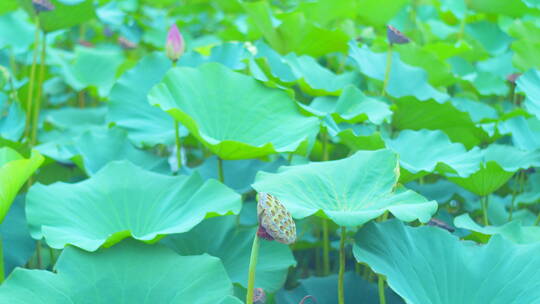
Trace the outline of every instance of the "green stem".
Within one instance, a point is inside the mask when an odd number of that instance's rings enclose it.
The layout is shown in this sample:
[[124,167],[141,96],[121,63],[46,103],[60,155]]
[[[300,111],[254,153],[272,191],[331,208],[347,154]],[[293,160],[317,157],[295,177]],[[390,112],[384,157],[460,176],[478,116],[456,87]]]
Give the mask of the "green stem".
[[322,159],[323,161],[327,161],[329,159],[328,146],[328,132],[325,127],[323,130],[321,133],[322,149]]
[[384,286],[385,280],[383,276],[382,275],[378,275],[378,284],[379,302],[381,304],[386,304],[386,302],[384,290]]
[[460,29],[458,35],[458,43],[462,41],[464,36],[465,27],[466,23],[466,17],[467,19],[466,13],[461,20],[460,25]]
[[219,156],[218,158],[218,177],[220,182],[224,183],[224,178],[223,165],[223,161]]
[[483,215],[483,220],[484,226],[488,226],[489,224],[487,212],[488,198],[487,196],[483,196],[481,200],[482,209]]
[[387,52],[386,65],[384,83],[383,81],[383,86],[381,94],[383,96],[385,96],[389,80],[391,69],[392,59],[392,55],[393,45],[391,42],[389,45],[389,48]]
[[42,268],[42,262],[41,245],[41,241],[38,240],[36,243],[36,252],[37,264],[37,268],[40,269]]
[[253,299],[255,279],[256,267],[258,255],[259,247],[260,247],[258,235],[257,237],[256,233],[254,238],[251,252],[249,268],[248,277],[248,282],[246,298],[246,304],[251,304],[253,303]]
[[328,220],[324,218],[322,219],[323,237],[323,275],[325,276],[329,275],[330,271],[329,250],[329,235]]
[[29,79],[29,83],[27,95],[26,112],[26,124],[24,137],[30,142],[30,133],[31,129],[30,127],[32,111],[32,103],[34,87],[36,68],[37,64],[37,60],[39,52],[39,36],[40,20],[38,16],[36,16],[36,24],[34,40],[34,48],[33,59],[31,67]]
[[182,166],[181,146],[181,144],[179,132],[179,125],[178,121],[174,120],[175,134],[176,153],[177,167],[177,172],[179,172]]
[[522,190],[522,186],[524,177],[523,170],[521,170],[518,174],[516,179],[517,183],[517,185],[515,185],[515,187],[512,192],[512,199],[509,211],[508,221],[511,221],[513,216],[513,211],[518,191],[521,192]]
[[346,231],[345,227],[341,227],[340,249],[339,254],[339,262],[338,284],[338,304],[344,304],[344,284],[345,262],[345,247]]
[[2,239],[0,236],[0,284],[2,284],[5,278],[4,261],[3,246]]
[[534,226],[536,226],[540,224],[540,212],[538,216],[535,221]]
[[38,83],[37,90],[37,95],[35,101],[36,105],[35,106],[35,110],[33,114],[32,137],[31,135],[32,141],[31,139],[32,146],[36,144],[37,140],[37,132],[39,121],[39,115],[41,103],[42,89],[45,73],[46,48],[46,35],[44,31],[43,33],[41,59],[40,66]]

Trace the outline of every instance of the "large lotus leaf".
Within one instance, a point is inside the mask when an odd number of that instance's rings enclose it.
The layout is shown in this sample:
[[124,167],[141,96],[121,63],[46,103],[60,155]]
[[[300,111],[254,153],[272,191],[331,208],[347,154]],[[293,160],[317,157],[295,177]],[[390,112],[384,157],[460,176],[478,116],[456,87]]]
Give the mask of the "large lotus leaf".
[[5,0],[7,1],[2,1],[2,3],[0,3],[0,14],[4,14],[8,12],[12,11],[18,8],[18,4],[16,0]]
[[373,150],[384,149],[386,145],[381,135],[374,126],[368,125],[353,125],[339,132],[336,135],[339,139],[340,142],[344,144],[348,147],[353,151],[364,150]]
[[329,218],[339,225],[351,227],[361,225],[388,211],[398,218],[405,221],[412,221],[418,219],[423,222],[428,221],[437,208],[437,202],[427,200],[413,191],[402,188],[395,189],[399,173],[397,155],[389,150],[379,150],[375,151],[360,151],[345,159],[296,166],[282,167],[278,173],[274,174],[262,172],[257,175],[253,188],[260,192],[268,192],[278,197],[295,218],[303,218],[316,213]]
[[537,55],[540,49],[540,27],[532,19],[529,21],[521,20],[517,20],[508,28],[508,32],[512,37],[516,38],[512,43],[511,48],[513,52],[513,57],[512,64],[521,70],[527,70],[531,68],[540,68],[540,60]]
[[332,22],[338,22],[348,18],[353,20],[359,11],[358,1],[342,0],[320,0],[316,2],[300,2],[298,5],[298,10],[303,12],[309,20],[311,20],[322,26],[328,26],[332,25]]
[[419,67],[425,70],[427,74],[429,82],[430,83],[435,86],[441,86],[446,87],[451,85],[456,82],[456,78],[452,73],[450,64],[443,59],[440,59],[436,53],[428,47],[422,47],[415,44],[405,44],[401,45],[396,45],[396,51],[399,52],[400,58],[404,62],[413,66]]
[[236,303],[234,302],[221,302],[232,296],[233,287],[221,262],[217,258],[206,255],[190,256],[181,256],[162,245],[149,245],[131,240],[127,240],[112,248],[103,249],[95,253],[89,253],[74,247],[67,247],[58,260],[55,267],[56,273],[43,270],[16,269],[0,289],[0,302],[17,304],[32,303],[54,303],[59,304],[82,303],[117,303],[121,304],[136,303]]
[[384,1],[376,0],[358,0],[358,14],[361,19],[365,22],[372,25],[378,26],[382,26],[388,23],[408,2],[407,0],[382,0]]
[[532,151],[540,148],[540,120],[534,117],[528,119],[522,116],[518,116],[502,122],[499,122],[498,127],[500,132],[504,134],[509,133],[511,134],[513,144],[520,149]]
[[377,125],[386,121],[389,122],[392,114],[387,104],[382,101],[367,96],[360,90],[353,86],[347,86],[338,98],[326,96],[315,98],[309,106],[301,105],[303,109],[317,116],[331,115],[337,123],[346,122],[352,124],[367,121]]
[[[70,1],[74,3],[66,3],[69,1],[51,0],[51,2],[55,7],[54,11],[42,12],[39,14],[40,26],[45,31],[50,32],[62,29],[67,29],[71,27],[85,22],[95,17],[94,6],[94,2],[90,0]],[[33,17],[35,16],[35,11],[32,4],[32,0],[17,0],[24,9]]]
[[19,10],[17,11],[6,14],[0,16],[0,48],[12,47],[17,52],[27,51],[33,42],[34,36],[34,27],[26,19],[27,17],[24,12]]
[[277,25],[274,25],[274,21],[269,4],[265,1],[258,1],[254,2],[243,2],[242,4],[253,25],[260,31],[267,42],[276,50],[281,54],[285,54],[293,52],[302,55],[309,55],[314,57],[318,57],[333,52],[347,52],[347,47],[348,36],[342,29],[334,29],[324,28],[307,19],[304,13],[296,11],[285,13],[279,16],[281,22]]
[[523,244],[539,242],[540,240],[540,227],[534,226],[522,226],[520,221],[512,221],[501,226],[489,226],[483,227],[479,225],[467,214],[462,214],[454,219],[454,224],[456,227],[470,230],[472,233],[466,237],[469,239],[481,242],[487,242],[491,236],[497,234],[501,235],[514,243]]
[[135,148],[129,141],[126,132],[117,128],[112,129],[87,131],[75,140],[75,147],[82,160],[83,169],[87,172],[88,175],[93,175],[97,172],[109,162],[117,160],[128,160],[134,164],[144,169],[166,174],[171,172],[166,158],[160,157],[150,152]]
[[529,8],[521,1],[494,0],[472,0],[467,2],[468,6],[474,10],[484,13],[499,14],[506,15],[514,17],[519,17],[530,12],[534,12],[535,11]]
[[7,98],[3,100],[2,96],[0,96],[0,113],[7,113],[0,116],[0,137],[8,140],[15,141],[19,140],[23,134],[25,127],[25,113],[21,106],[18,102],[7,103]]
[[[222,64],[233,70],[241,70],[245,68],[244,60],[250,56],[250,54],[243,43],[237,42],[228,42],[212,47],[209,56],[205,56],[200,53],[195,51],[189,52],[183,55],[178,62],[179,66],[196,67],[205,63],[212,62],[217,62]],[[163,44],[163,40],[159,43]],[[164,53],[160,56],[163,57]]]
[[75,50],[75,58],[73,62],[66,60],[61,61],[62,71],[65,78],[66,82],[76,90],[79,91],[89,87],[97,87],[99,95],[103,97],[108,95],[114,83],[117,71],[124,59],[120,50],[112,48],[91,48],[79,46]]
[[14,150],[8,147],[0,148],[0,223],[2,222],[18,192],[31,175],[37,170],[42,163],[44,159],[37,151],[33,150],[30,158],[26,159]]
[[498,236],[493,236],[488,244],[481,246],[469,241],[463,241],[441,229],[427,226],[416,228],[408,227],[395,219],[378,224],[371,223],[362,228],[358,233],[353,251],[355,257],[358,261],[367,263],[375,272],[386,276],[389,286],[408,303],[433,303],[448,304],[471,303],[509,304],[528,303],[540,303],[540,290],[537,283],[540,278],[540,257],[536,254],[540,248],[540,244],[528,245],[517,245]]
[[417,130],[423,129],[436,130],[440,130],[447,134],[452,142],[458,142],[464,144],[468,150],[482,142],[488,141],[489,137],[487,133],[473,122],[470,115],[466,112],[460,110],[450,102],[440,103],[433,101],[421,101],[409,99],[407,100],[403,99],[396,101],[397,108],[394,111],[392,122],[394,128],[400,130],[410,129]]
[[15,200],[0,227],[0,232],[2,243],[3,254],[6,276],[16,267],[21,267],[26,264],[35,251],[35,242],[31,237],[27,225],[24,212],[24,207],[21,196],[18,196]]
[[[285,304],[298,304],[307,295],[312,295],[317,301],[317,303],[334,304],[338,304],[337,289],[338,278],[336,274],[324,277],[311,277],[300,280],[300,285],[294,289],[290,290],[281,290],[275,295],[276,303]],[[378,290],[376,284],[370,283],[365,280],[357,274],[353,272],[346,272],[344,276],[344,294],[345,303],[378,303],[379,299]],[[386,303],[393,304],[404,303],[402,299],[389,289],[385,289]],[[309,303],[309,299],[305,302]]]
[[[278,167],[286,164],[286,159],[280,158],[270,162],[264,162],[256,159],[246,160],[227,160],[223,161],[224,184],[236,191],[240,193],[245,193],[251,191],[251,186],[258,171],[273,172],[277,171]],[[203,164],[195,169],[195,171],[199,172],[203,178],[211,178],[218,179],[218,161],[217,157],[213,156],[212,157],[206,158]]]
[[153,241],[165,234],[186,232],[207,217],[239,212],[241,205],[240,196],[225,186],[215,180],[203,181],[198,174],[190,176],[168,176],[146,171],[126,161],[109,163],[89,179],[75,184],[57,183],[50,185],[35,184],[28,192],[26,210],[28,220],[32,235],[36,240],[44,237],[49,245],[54,248],[62,248],[69,243],[92,252],[103,245],[110,246],[131,235],[138,240]]
[[[437,130],[432,131],[423,129],[418,131],[408,130],[402,131],[395,139],[386,139],[386,146],[398,154],[401,167],[405,169],[410,173],[417,174],[417,177],[434,172],[439,163],[444,163],[458,171],[462,175],[469,175],[473,173],[474,169],[471,170],[471,166],[470,162],[475,160],[470,158],[464,146],[459,143],[452,143],[446,134],[441,131]],[[410,181],[412,177],[408,179],[399,179],[404,183]]]
[[318,120],[313,117],[305,117],[301,115],[294,102],[285,91],[266,87],[251,77],[234,72],[217,63],[209,63],[196,68],[173,68],[168,72],[163,80],[151,90],[148,97],[151,104],[158,105],[179,121],[210,150],[223,159],[239,159],[254,158],[278,152],[305,152],[310,138],[314,137],[318,130]]
[[486,195],[492,193],[506,183],[516,171],[540,165],[540,151],[524,151],[512,146],[504,145],[494,144],[483,150],[474,149],[467,152],[466,161],[460,171],[449,167],[441,168],[441,170],[449,180],[478,195]]
[[130,140],[138,146],[144,145],[153,146],[159,143],[168,144],[174,143],[174,121],[169,115],[158,108],[150,106],[147,99],[147,95],[150,89],[163,78],[165,74],[171,66],[170,60],[162,54],[157,53],[153,53],[142,58],[138,64],[132,69],[124,73],[118,80],[111,90],[108,106],[109,111],[107,115],[107,120],[115,123],[119,126],[127,130]]
[[[252,244],[257,228],[237,228],[235,216],[225,216],[205,220],[189,232],[169,236],[161,241],[182,255],[194,255],[206,253],[220,258],[224,265],[233,283],[237,283],[247,288],[249,262]],[[276,242],[261,241],[256,269],[255,286],[262,288],[267,292],[276,292],[285,282],[289,267],[295,266],[296,262],[289,247],[283,244]]]
[[[393,51],[391,67],[387,90],[388,94],[394,97],[398,98],[406,96],[413,96],[420,100],[434,99],[442,103],[450,97],[446,94],[438,91],[430,85],[427,78],[427,74],[423,69],[411,66],[401,61],[399,53]],[[366,46],[358,47],[356,42],[352,41],[349,45],[350,51],[349,55],[354,61],[362,73],[369,77],[383,81],[385,76],[387,53],[377,53],[373,52]]]
[[491,54],[495,55],[500,54],[506,51],[509,45],[512,40],[509,36],[500,29],[497,24],[487,21],[483,20],[483,21],[476,22],[468,24],[465,28],[467,33],[473,37],[480,42],[483,47]]
[[484,120],[494,120],[498,118],[497,111],[492,107],[486,103],[472,100],[465,98],[452,98],[451,102],[454,107],[458,110],[462,112],[468,113],[472,121],[476,123],[480,122]]
[[536,115],[536,117],[540,119],[540,70],[529,70],[522,75],[518,78],[516,83],[518,88],[526,94],[525,106],[530,113]]

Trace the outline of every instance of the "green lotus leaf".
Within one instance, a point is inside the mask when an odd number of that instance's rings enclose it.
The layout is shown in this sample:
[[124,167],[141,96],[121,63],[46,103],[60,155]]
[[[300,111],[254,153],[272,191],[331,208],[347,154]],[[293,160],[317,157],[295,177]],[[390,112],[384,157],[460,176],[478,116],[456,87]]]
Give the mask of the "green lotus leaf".
[[62,59],[61,64],[62,68],[62,72],[66,82],[76,90],[79,91],[89,87],[96,87],[100,96],[104,97],[108,95],[115,81],[117,71],[124,59],[122,54],[119,50],[111,48],[90,48],[79,46],[75,48],[75,57],[74,61]]
[[[247,287],[248,275],[247,269],[249,268],[251,247],[257,228],[237,228],[235,216],[224,216],[205,220],[189,232],[169,236],[160,241],[182,255],[194,255],[206,253],[221,259],[232,282]],[[289,247],[277,242],[261,241],[256,269],[255,286],[263,289],[267,292],[273,293],[284,285],[289,267],[295,266],[296,262]]]
[[[21,303],[56,303],[60,304],[77,303],[101,303],[113,301],[117,303],[230,303],[233,289],[231,282],[221,262],[217,258],[206,255],[190,256],[181,256],[162,245],[149,245],[131,240],[126,240],[114,247],[93,253],[89,253],[74,247],[65,248],[55,267],[56,273],[42,270],[16,269],[0,288],[0,302],[17,304]],[[223,302],[226,298],[230,302]]]
[[323,0],[315,2],[300,2],[297,9],[305,14],[306,18],[324,27],[332,25],[332,22],[339,22],[345,19],[354,19],[359,11],[358,1],[340,0]]
[[471,115],[461,110],[450,102],[440,103],[433,101],[419,101],[411,99],[402,99],[395,102],[397,107],[392,118],[392,125],[395,129],[400,130],[410,129],[415,130],[425,129],[434,130],[440,130],[447,134],[452,142],[458,142],[464,144],[468,150],[481,143],[489,141],[489,135],[471,119]]
[[[399,98],[406,96],[413,96],[420,100],[434,99],[442,103],[450,97],[446,94],[438,91],[429,84],[427,78],[427,74],[423,69],[411,66],[401,61],[399,53],[393,51],[391,67],[387,90],[388,94],[394,97]],[[375,53],[365,46],[360,48],[354,41],[349,44],[350,51],[349,56],[353,59],[360,71],[362,73],[369,77],[383,81],[385,76],[386,62],[387,53]]]
[[168,176],[146,171],[126,161],[116,161],[108,164],[89,179],[75,184],[57,183],[50,185],[35,184],[28,192],[26,210],[27,217],[33,239],[40,239],[44,237],[52,248],[63,248],[68,243],[89,251],[94,251],[103,245],[108,247],[131,235],[137,239],[149,242],[155,241],[165,234],[186,232],[195,226],[206,217],[239,212],[241,207],[240,196],[230,189],[215,180],[204,181],[197,173],[191,176]]
[[467,2],[468,6],[472,9],[484,13],[507,15],[513,17],[520,17],[526,14],[534,11],[526,6],[522,1],[491,0],[472,0]]
[[504,134],[510,133],[512,137],[513,144],[517,147],[523,150],[527,150],[532,151],[540,148],[540,120],[534,117],[528,119],[522,116],[517,116],[505,121],[499,123],[498,126],[500,132]]
[[29,159],[25,158],[14,150],[8,147],[2,147],[0,150],[0,223],[2,222],[18,192],[24,184],[40,166],[44,159],[39,152],[33,150]]
[[486,103],[480,102],[465,98],[452,98],[451,102],[454,107],[458,110],[462,112],[468,113],[470,117],[473,122],[478,123],[484,120],[494,120],[498,119],[498,115],[496,110],[492,107]]
[[512,23],[507,30],[510,35],[515,38],[511,45],[511,48],[513,52],[513,57],[512,64],[521,70],[527,70],[533,68],[540,69],[540,59],[536,55],[540,49],[540,27],[532,20],[516,20],[516,22]]
[[[174,143],[174,121],[169,115],[158,108],[150,106],[148,103],[147,95],[151,88],[162,79],[171,66],[170,60],[162,54],[157,53],[153,53],[142,58],[136,66],[122,75],[113,87],[110,94],[110,99],[108,103],[108,108],[107,121],[116,123],[119,126],[127,130],[130,140],[138,146],[142,146],[146,145],[151,146],[161,143],[169,145]],[[186,132],[184,128],[181,135],[185,135]]]
[[532,114],[536,115],[536,117],[540,119],[540,87],[539,83],[540,79],[540,70],[529,70],[522,75],[517,79],[516,84],[517,88],[524,92],[526,95],[525,106],[528,111]]
[[374,126],[366,125],[354,125],[349,128],[339,131],[336,135],[339,139],[341,143],[345,144],[347,147],[353,151],[364,150],[376,150],[385,148],[385,144],[381,135]]
[[409,178],[404,178],[400,175],[400,181],[405,183],[414,179],[435,171],[438,164],[443,163],[455,169],[463,175],[469,175],[473,173],[475,169],[470,169],[477,163],[469,163],[473,161],[463,145],[459,143],[452,143],[446,134],[438,130],[432,131],[423,129],[418,131],[408,130],[401,131],[397,137],[393,139],[385,139],[387,147],[399,155],[399,159],[401,167],[408,171]]
[[5,0],[7,1],[3,1],[0,5],[0,14],[4,14],[11,11],[15,10],[18,8],[18,4],[16,0]]
[[[280,158],[274,161],[268,162],[253,159],[249,160],[227,160],[223,161],[224,184],[239,193],[246,193],[252,190],[251,186],[258,171],[273,172],[277,171],[278,167],[286,164],[286,159]],[[195,169],[195,171],[199,172],[203,178],[211,178],[218,179],[218,161],[217,157],[213,156],[212,157],[206,158],[203,164]]]
[[404,62],[413,66],[419,67],[425,70],[427,74],[429,82],[430,83],[435,86],[449,86],[456,82],[456,78],[452,73],[450,64],[439,58],[438,55],[428,48],[419,46],[415,44],[405,44],[403,45],[396,45],[396,51],[399,52],[400,58]]
[[389,0],[382,3],[376,0],[357,0],[358,10],[358,14],[362,21],[372,25],[378,26],[382,26],[388,23],[391,19],[395,17],[398,13],[408,2],[407,0]]
[[181,57],[178,63],[179,65],[189,67],[197,67],[205,63],[214,62],[220,63],[234,70],[242,70],[247,66],[243,61],[251,55],[242,43],[236,42],[227,42],[213,47],[212,48],[209,56],[205,56],[198,52],[194,51],[187,53]]
[[209,63],[196,68],[173,68],[168,72],[163,80],[151,90],[148,96],[151,105],[158,105],[183,124],[202,143],[222,159],[243,159],[259,157],[279,152],[291,152],[306,153],[308,140],[314,137],[319,128],[318,119],[301,115],[294,101],[283,91],[266,87],[250,77],[232,71],[217,63]]
[[337,224],[341,226],[351,227],[361,225],[375,218],[388,211],[401,220],[408,221],[419,220],[426,223],[437,209],[437,203],[426,199],[414,192],[401,187],[395,189],[399,173],[397,155],[389,150],[379,150],[375,151],[360,151],[345,159],[302,165],[283,167],[275,174],[261,172],[257,175],[256,182],[251,186],[259,192],[267,192],[278,197],[295,218],[303,218],[315,214],[329,218]]
[[478,22],[467,24],[466,28],[466,32],[481,43],[481,44],[489,53],[493,55],[500,54],[506,51],[509,45],[512,40],[506,33],[501,30],[497,24],[487,21],[483,20]]
[[171,172],[166,158],[160,157],[147,151],[141,150],[134,147],[129,141],[126,132],[117,128],[105,130],[99,130],[87,131],[75,140],[75,147],[82,160],[82,166],[88,175],[94,175],[110,161],[114,161],[127,160],[136,165],[144,169],[166,174]]
[[35,241],[30,237],[24,212],[24,206],[22,202],[21,196],[18,196],[12,205],[4,220],[0,225],[0,233],[2,240],[2,245],[5,269],[4,268],[6,277],[15,267],[21,267],[25,265],[33,254],[35,249]]
[[[0,48],[12,47],[17,52],[27,51],[33,42],[34,36],[34,26],[26,20],[27,18],[26,14],[20,10],[19,10],[6,14],[0,16]],[[6,3],[10,1],[2,1]]]
[[459,216],[454,219],[454,225],[459,228],[467,229],[473,232],[466,238],[473,240],[486,243],[492,235],[498,234],[515,243],[522,244],[540,242],[540,227],[534,226],[522,226],[520,221],[512,221],[501,226],[489,226],[483,227],[478,224],[466,213]]
[[8,140],[15,141],[19,140],[23,134],[25,127],[25,113],[21,106],[18,102],[13,102],[10,104],[2,100],[1,101],[2,97],[0,95],[0,111],[8,114],[4,116],[0,116],[0,137]]
[[[293,52],[300,55],[309,55],[315,57],[319,57],[328,53],[339,52],[345,53],[347,50],[347,42],[350,38],[342,29],[331,29],[322,27],[307,19],[304,13],[300,11],[293,11],[279,15],[280,22],[278,26],[273,25],[275,18],[272,14],[269,4],[265,1],[257,1],[255,2],[243,2],[242,5],[253,25],[262,35],[272,48],[282,54],[285,54]],[[297,34],[302,32],[302,36]]]
[[540,248],[540,244],[518,245],[497,236],[492,237],[488,244],[479,246],[469,241],[461,241],[446,231],[435,227],[422,227],[416,228],[408,227],[395,219],[378,224],[371,223],[362,228],[357,234],[353,252],[358,261],[367,263],[375,272],[386,276],[389,286],[408,303],[434,303],[447,304],[470,303],[498,303],[502,304],[537,303],[540,296],[540,291],[537,287],[540,274],[537,270],[540,266],[540,257],[535,254]]
[[[311,295],[316,299],[318,303],[333,304],[337,304],[337,286],[338,278],[336,274],[324,277],[311,277],[300,280],[300,285],[294,289],[290,290],[280,290],[276,295],[276,303],[285,304],[298,304],[307,295]],[[353,272],[346,272],[344,276],[344,299],[346,303],[378,303],[379,297],[376,284],[370,283],[365,280],[357,274]],[[385,289],[386,303],[393,304],[403,303],[405,302],[389,289]]]
[[[42,12],[39,15],[40,23],[40,27],[47,32],[51,32],[62,29],[67,29],[73,26],[81,24],[95,17],[94,4],[91,0],[78,1],[77,3],[65,3],[64,1],[56,0],[51,0],[51,2],[55,7],[54,11]],[[30,16],[35,17],[35,11],[32,4],[32,0],[17,0],[21,6],[27,11]]]
[[346,122],[351,124],[368,121],[374,124],[378,125],[384,122],[389,122],[392,114],[387,104],[374,98],[366,96],[362,91],[355,87],[348,85],[342,92],[338,98],[325,96],[314,99],[310,106],[301,105],[303,108],[313,114],[318,116],[331,115],[337,123]]
[[518,170],[540,165],[540,154],[536,151],[524,151],[512,146],[504,145],[494,144],[482,150],[476,148],[467,152],[465,166],[461,168],[461,171],[446,166],[440,170],[449,180],[478,195],[486,195],[495,191],[507,182],[513,175]]

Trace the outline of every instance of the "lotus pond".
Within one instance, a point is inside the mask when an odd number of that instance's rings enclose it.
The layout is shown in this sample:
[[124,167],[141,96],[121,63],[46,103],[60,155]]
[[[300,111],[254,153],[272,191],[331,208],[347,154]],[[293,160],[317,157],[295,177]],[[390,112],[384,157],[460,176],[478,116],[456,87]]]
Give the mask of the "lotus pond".
[[379,303],[440,304],[540,304],[540,171],[540,72],[540,2],[533,0],[254,0],[1,0],[0,13],[0,304],[68,303],[311,304]]

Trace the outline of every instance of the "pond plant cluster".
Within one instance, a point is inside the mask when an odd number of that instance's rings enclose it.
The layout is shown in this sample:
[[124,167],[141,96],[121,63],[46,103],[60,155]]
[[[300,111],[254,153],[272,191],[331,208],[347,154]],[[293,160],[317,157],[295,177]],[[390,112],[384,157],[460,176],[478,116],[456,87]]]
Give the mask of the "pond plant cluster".
[[535,0],[257,0],[1,0],[0,11],[0,304],[65,303],[241,303],[296,304],[301,303],[540,304],[540,155],[540,3]]

